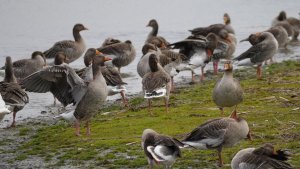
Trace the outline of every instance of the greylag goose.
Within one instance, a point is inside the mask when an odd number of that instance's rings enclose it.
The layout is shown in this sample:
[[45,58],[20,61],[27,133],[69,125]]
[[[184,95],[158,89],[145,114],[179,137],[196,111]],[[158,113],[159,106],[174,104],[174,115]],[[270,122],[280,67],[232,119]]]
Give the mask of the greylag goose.
[[185,144],[185,147],[192,147],[200,149],[216,149],[218,152],[219,162],[219,166],[223,166],[223,162],[221,154],[223,147],[232,147],[243,139],[247,138],[251,139],[250,131],[247,122],[243,119],[237,116],[236,111],[234,111],[230,117],[221,118],[208,121],[196,128],[186,136],[186,138],[181,142]]
[[276,39],[278,43],[278,47],[281,48],[286,48],[287,45],[289,41],[288,34],[286,30],[287,29],[285,29],[281,26],[274,26],[265,31],[268,32],[272,33],[275,38]]
[[148,43],[143,46],[142,51],[143,55],[138,63],[137,68],[138,74],[142,77],[147,73],[151,71],[149,65],[149,56],[153,53],[157,55],[160,64],[171,77],[171,86],[172,84],[171,91],[175,90],[174,89],[174,82],[173,78],[177,75],[176,68],[181,64],[184,59],[186,59],[185,55],[172,51],[168,49],[163,49],[161,50],[153,44]]
[[112,58],[112,63],[116,68],[117,66],[119,73],[121,68],[128,65],[135,59],[136,53],[135,49],[130,40],[126,40],[125,42],[121,42],[113,41],[109,43],[103,43],[106,45],[96,49],[105,55],[107,55]]
[[146,73],[143,77],[142,82],[143,89],[144,93],[144,98],[148,99],[149,111],[151,111],[151,98],[161,97],[165,96],[165,105],[167,113],[168,111],[168,106],[169,98],[171,87],[171,78],[169,74],[165,71],[159,63],[157,56],[155,54],[151,54],[149,57],[149,65],[151,72]]
[[147,26],[152,28],[152,30],[149,34],[145,42],[145,44],[150,43],[155,44],[153,45],[157,46],[162,49],[166,48],[170,43],[166,41],[166,39],[160,36],[157,36],[159,27],[157,21],[155,19],[151,19],[147,25]]
[[278,49],[278,43],[274,36],[271,33],[267,32],[260,32],[262,33],[257,33],[255,34],[257,41],[255,44],[246,51],[237,57],[233,59],[239,62],[236,64],[239,66],[248,66],[257,65],[257,78],[260,79],[262,78],[262,63],[267,60],[271,59],[277,51]]
[[[101,71],[104,78],[108,87],[108,94],[109,96],[112,95],[119,93],[121,94],[124,105],[127,106],[128,103],[125,97],[126,88],[123,86],[127,84],[122,79],[120,74],[113,66],[107,65],[104,64],[104,62],[101,66]],[[92,62],[92,58],[98,56],[96,55],[101,55],[101,52],[93,48],[89,48],[91,49],[88,49],[84,56],[84,62],[86,66],[86,68],[84,68],[75,73],[78,73],[83,72],[81,73],[82,75],[80,76],[88,82],[92,80],[92,78],[91,73],[84,73],[91,71],[92,65],[91,67]],[[91,76],[91,77],[85,77],[87,76]]]
[[230,33],[235,34],[234,30],[231,25],[231,20],[228,14],[226,12],[223,17],[224,21],[224,24],[214,24],[207,27],[201,27],[195,28],[191,30],[188,30],[194,35],[199,35],[206,36],[210,33],[214,33],[218,35],[220,31],[225,29],[228,33]]
[[204,79],[204,69],[206,65],[210,60],[214,50],[216,49],[218,42],[218,37],[214,33],[210,33],[206,36],[208,37],[198,36],[191,36],[186,39],[185,40],[170,44],[171,47],[175,49],[180,49],[179,53],[180,53],[184,54],[187,58],[182,65],[178,67],[178,71],[186,70],[190,70],[192,73],[192,83],[196,82],[195,81],[194,76],[194,69],[201,67],[201,74],[202,72],[200,79],[202,82]]
[[234,34],[230,33],[224,29],[219,32],[219,41],[217,46],[213,53],[212,57],[214,70],[214,74],[217,74],[218,72],[218,64],[220,59],[231,60],[233,56],[234,51],[235,52],[237,41]]
[[240,150],[234,157],[231,162],[231,168],[234,169],[295,169],[291,165],[286,162],[291,154],[288,151],[284,150],[277,150],[276,152],[274,146],[268,143],[258,148],[248,148]]
[[175,162],[176,158],[181,157],[181,152],[179,147],[184,145],[181,142],[176,139],[172,138],[168,136],[162,135],[158,133],[151,129],[146,129],[143,131],[142,138],[142,142],[141,144],[145,154],[147,156],[149,168],[152,169],[154,168],[154,164],[162,164],[166,167],[163,168],[169,169]]
[[101,65],[109,59],[101,55],[92,58],[92,68],[93,80],[88,83],[88,84],[76,74],[77,73],[66,64],[57,65],[50,67],[44,69],[29,76],[23,80],[21,84],[26,90],[40,93],[44,92],[53,91],[54,96],[66,103],[76,103],[76,107],[74,111],[64,113],[60,116],[68,120],[75,122],[76,130],[76,135],[80,137],[80,122],[85,121],[87,129],[87,135],[90,135],[90,120],[93,115],[98,112],[103,105],[106,100],[107,94],[107,86],[104,78],[101,72]]
[[238,80],[234,78],[233,77],[233,67],[229,60],[228,62],[224,63],[224,74],[223,76],[215,85],[212,96],[213,100],[217,106],[218,106],[221,111],[221,114],[223,114],[223,108],[226,107],[230,107],[235,106],[234,112],[236,109],[237,105],[243,101],[243,90]]
[[26,92],[23,91],[17,81],[14,75],[14,70],[13,70],[11,57],[6,57],[5,72],[5,76],[4,81],[0,82],[0,93],[2,96],[5,103],[5,104],[10,106],[13,113],[13,121],[11,125],[11,127],[15,127],[15,121],[16,113],[24,108],[25,105],[29,102],[29,98]]
[[0,93],[0,122],[3,120],[4,116],[10,113],[10,112],[5,104],[5,103]]
[[87,30],[89,30],[82,24],[76,24],[73,28],[73,34],[75,41],[69,40],[65,40],[57,42],[49,49],[44,52],[45,55],[47,59],[50,58],[55,58],[56,54],[59,52],[64,52],[68,59],[67,63],[70,63],[78,59],[84,52],[86,48],[85,43],[83,39],[80,34],[80,31]]
[[[32,52],[31,59],[24,59],[16,61],[15,60],[12,64],[14,72],[15,77],[19,80],[20,80],[35,72],[41,70],[45,65],[46,67],[46,61],[45,57],[43,53],[39,51]],[[5,68],[5,67],[6,66],[2,67]]]
[[[288,19],[285,11],[281,11],[277,17],[272,21],[272,26],[277,25],[284,26],[287,31],[289,35],[290,36],[291,36],[293,40],[296,40],[299,34],[300,26],[300,20],[296,18],[292,17],[288,17]],[[283,23],[285,23],[285,25],[280,25]]]

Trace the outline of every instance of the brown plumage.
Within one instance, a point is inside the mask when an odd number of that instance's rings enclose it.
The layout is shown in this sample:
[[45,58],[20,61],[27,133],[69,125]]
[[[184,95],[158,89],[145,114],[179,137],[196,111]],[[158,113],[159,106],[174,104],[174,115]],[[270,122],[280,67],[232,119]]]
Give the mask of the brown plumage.
[[167,48],[167,47],[170,43],[164,38],[160,36],[158,36],[158,31],[159,27],[157,21],[155,19],[151,19],[153,20],[150,20],[148,24],[147,25],[147,26],[152,28],[152,30],[149,34],[145,42],[145,44],[150,43],[155,45],[156,46],[157,46],[162,49]]
[[29,98],[27,94],[21,88],[19,84],[17,84],[16,77],[15,79],[14,72],[12,66],[12,62],[10,57],[7,57],[6,59],[5,72],[5,76],[4,81],[0,82],[0,92],[6,105],[9,105],[13,107],[13,121],[11,125],[11,127],[14,127],[15,125],[15,121],[16,113],[24,108],[25,105],[29,102]]

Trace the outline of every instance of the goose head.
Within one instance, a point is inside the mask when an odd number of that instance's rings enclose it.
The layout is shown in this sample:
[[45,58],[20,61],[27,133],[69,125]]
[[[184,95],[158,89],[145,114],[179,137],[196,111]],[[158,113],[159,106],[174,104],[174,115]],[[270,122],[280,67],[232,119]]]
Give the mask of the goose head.
[[88,30],[83,24],[79,23],[77,24],[75,24],[73,28],[73,32],[79,32],[84,30]]
[[231,22],[231,21],[230,17],[228,13],[225,13],[223,17],[224,23],[226,25],[230,24]]
[[67,56],[63,53],[65,52],[58,52],[55,57],[54,61],[54,65],[60,65],[67,62],[68,60]]
[[158,27],[158,24],[156,20],[155,19],[151,19],[147,25],[145,26],[154,28]]
[[142,47],[142,51],[143,55],[144,55],[151,51],[152,50],[153,51],[157,51],[157,48],[154,44],[148,43],[146,44]]
[[230,61],[226,61],[224,64],[224,71],[229,72],[231,72],[233,70],[233,66],[231,62]]
[[44,61],[44,65],[42,66],[46,66],[46,59],[45,54],[40,51],[36,51],[32,53],[31,58],[32,59],[38,59],[42,58]]
[[286,12],[285,11],[281,11],[278,16],[277,18],[279,21],[283,21],[287,19]]
[[97,50],[94,48],[89,48],[86,52],[84,56],[84,63],[87,68],[91,63],[92,65],[92,59],[94,56],[102,54],[102,53]]

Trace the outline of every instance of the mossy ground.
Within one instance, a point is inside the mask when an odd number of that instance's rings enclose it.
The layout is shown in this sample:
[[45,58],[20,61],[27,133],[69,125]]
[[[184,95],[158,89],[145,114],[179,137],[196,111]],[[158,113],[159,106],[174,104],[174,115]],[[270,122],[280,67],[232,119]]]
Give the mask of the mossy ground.
[[[216,77],[212,80],[208,80],[203,83],[181,88],[171,95],[169,113],[166,113],[161,98],[154,101],[153,115],[150,115],[147,109],[147,103],[143,98],[139,97],[130,100],[131,106],[127,111],[120,111],[123,109],[118,106],[111,106],[101,112],[116,112],[106,115],[98,115],[92,119],[92,135],[88,137],[85,133],[84,127],[82,126],[82,136],[77,138],[74,134],[74,129],[68,124],[62,121],[52,126],[42,127],[28,142],[24,142],[17,150],[18,154],[14,162],[28,158],[41,157],[44,161],[49,163],[48,167],[55,167],[67,165],[76,166],[88,166],[85,168],[94,168],[95,166],[107,168],[146,168],[147,162],[140,145],[142,131],[146,128],[151,128],[160,133],[180,138],[193,129],[202,123],[210,119],[217,118],[221,116],[219,111],[216,107],[212,100],[211,95],[216,79],[222,76],[221,72],[218,77]],[[288,61],[282,63],[274,64],[265,68],[263,80],[257,80],[255,76],[255,69],[248,69],[240,70],[235,72],[235,77],[241,80],[241,84],[245,93],[244,102],[238,106],[238,111],[242,117],[247,120],[253,135],[253,141],[244,140],[234,147],[223,149],[223,157],[226,164],[230,164],[232,157],[241,149],[249,147],[256,147],[268,142],[273,144],[278,148],[283,148],[288,149],[294,154],[289,162],[299,169],[300,162],[300,61]],[[175,163],[174,168],[217,168],[217,156],[215,150],[183,150],[182,155]],[[233,108],[225,108],[225,116],[229,116]],[[21,128],[20,135],[26,135],[29,129]],[[226,165],[223,169],[229,169],[230,165]],[[2,141],[0,145],[6,144],[8,142]],[[57,161],[54,163],[50,163],[52,161]]]

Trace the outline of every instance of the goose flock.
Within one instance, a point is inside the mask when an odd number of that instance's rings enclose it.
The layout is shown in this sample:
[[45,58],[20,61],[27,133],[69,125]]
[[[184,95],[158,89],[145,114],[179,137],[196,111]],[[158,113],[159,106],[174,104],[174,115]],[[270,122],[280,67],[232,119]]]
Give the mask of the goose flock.
[[[201,68],[200,82],[205,81],[205,67],[212,62],[214,75],[218,75],[218,63],[224,59],[224,73],[222,78],[217,81],[212,92],[213,101],[220,110],[222,115],[224,115],[223,107],[235,107],[229,117],[221,117],[209,120],[192,130],[181,140],[161,134],[151,129],[144,129],[142,136],[142,148],[148,160],[149,167],[152,168],[156,165],[162,164],[166,168],[171,168],[178,157],[185,156],[181,151],[186,148],[197,149],[217,149],[219,159],[218,164],[221,168],[224,164],[221,152],[223,148],[234,146],[245,138],[251,139],[251,131],[246,120],[237,114],[237,106],[244,101],[242,88],[238,80],[233,77],[233,65],[242,66],[257,66],[257,79],[262,79],[262,65],[272,64],[275,53],[281,48],[286,48],[290,42],[297,39],[300,31],[300,20],[293,17],[288,17],[283,10],[272,22],[271,27],[267,30],[250,34],[248,38],[240,41],[248,41],[252,46],[237,57],[233,58],[237,43],[235,31],[231,25],[231,19],[228,13],[223,15],[224,23],[210,25],[206,27],[198,27],[190,30],[191,35],[186,38],[176,42],[169,42],[163,37],[158,35],[159,27],[158,23],[154,18],[146,25],[152,29],[146,39],[142,49],[142,56],[137,65],[137,71],[142,80],[142,87],[144,98],[148,100],[149,113],[152,114],[151,99],[160,97],[164,98],[166,112],[168,112],[170,96],[175,89],[174,77],[182,71],[191,71],[191,77],[192,83],[196,83],[195,76],[197,68]],[[55,117],[61,117],[75,125],[75,134],[80,137],[80,123],[85,123],[87,136],[91,134],[90,121],[95,114],[104,107],[108,95],[121,94],[124,106],[129,106],[125,93],[127,83],[123,81],[121,74],[121,68],[129,65],[136,58],[136,51],[133,43],[129,40],[122,41],[118,39],[110,38],[105,39],[101,46],[86,49],[86,44],[80,32],[88,29],[81,23],[74,25],[73,32],[74,40],[65,40],[57,42],[46,51],[34,51],[30,59],[25,59],[13,61],[11,56],[6,56],[6,64],[1,68],[5,70],[5,78],[0,84],[0,122],[6,114],[13,113],[13,120],[11,127],[16,127],[15,116],[30,101],[26,92],[44,93],[51,92],[54,97],[54,102],[59,101],[64,107],[70,104],[74,105],[74,110],[65,112]],[[275,151],[274,145],[267,143],[260,147],[243,149],[236,154],[232,160],[231,165],[232,169],[289,169],[293,168],[287,161],[290,155],[288,151],[279,150]],[[84,61],[82,69],[76,70],[68,65],[82,56],[84,54]]]

